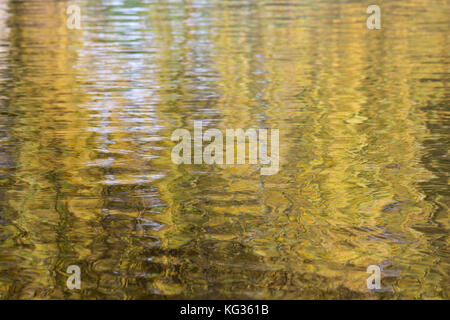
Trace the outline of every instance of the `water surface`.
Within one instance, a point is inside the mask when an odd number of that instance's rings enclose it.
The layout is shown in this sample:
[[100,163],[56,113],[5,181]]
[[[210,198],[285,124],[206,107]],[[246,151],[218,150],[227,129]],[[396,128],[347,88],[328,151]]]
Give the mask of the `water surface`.
[[[378,1],[382,11],[382,30],[367,30],[365,11],[370,2],[321,0],[212,1],[103,0],[81,1],[82,30],[67,29],[65,12],[68,2],[49,0],[22,1],[0,0],[0,299],[134,299],[187,298],[298,299],[449,299],[448,183],[449,161],[449,2],[440,0]],[[176,165],[171,162],[171,133],[178,128],[192,129],[193,120],[202,120],[210,128],[280,128],[280,171],[274,176],[261,176],[259,166]],[[384,290],[375,293],[366,288],[367,266],[382,265]],[[82,269],[82,290],[66,289],[67,267],[74,264]]]

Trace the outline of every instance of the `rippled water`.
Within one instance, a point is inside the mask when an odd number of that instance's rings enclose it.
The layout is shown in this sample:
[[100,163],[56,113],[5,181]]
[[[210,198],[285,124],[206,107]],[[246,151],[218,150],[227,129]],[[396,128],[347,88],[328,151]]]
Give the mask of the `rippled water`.
[[[367,1],[252,1],[146,0],[81,1],[82,30],[71,30],[66,27],[66,1],[30,1],[0,0],[0,299],[72,299],[245,298],[280,299],[345,298],[368,299],[391,298],[448,298],[449,288],[449,185],[449,2],[439,0],[381,1],[382,30],[367,30]],[[171,160],[171,133],[178,128],[192,129],[193,120],[204,120],[210,128],[280,128],[280,171],[274,176],[261,176],[258,166],[174,165]],[[383,290],[375,292],[367,290],[368,265],[381,265]],[[74,264],[82,268],[82,290],[66,289],[67,267]]]

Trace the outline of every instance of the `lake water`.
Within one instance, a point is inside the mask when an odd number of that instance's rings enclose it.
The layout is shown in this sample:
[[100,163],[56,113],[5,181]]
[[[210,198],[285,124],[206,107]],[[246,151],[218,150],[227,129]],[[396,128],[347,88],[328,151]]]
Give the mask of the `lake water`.
[[[177,298],[306,299],[448,299],[449,289],[449,100],[449,2],[439,0],[377,1],[381,8],[381,30],[366,29],[366,9],[370,2],[321,0],[213,1],[100,0],[78,1],[82,18],[80,30],[66,28],[68,2],[48,0],[22,1],[0,0],[0,299],[172,299]],[[194,120],[202,120],[207,128],[256,128],[279,129],[280,169],[275,175],[261,175],[259,165],[175,165],[171,160],[171,133],[178,128],[192,129]],[[366,285],[368,265],[381,265],[383,290],[369,291]],[[81,290],[69,290],[66,285],[68,265],[81,267]]]

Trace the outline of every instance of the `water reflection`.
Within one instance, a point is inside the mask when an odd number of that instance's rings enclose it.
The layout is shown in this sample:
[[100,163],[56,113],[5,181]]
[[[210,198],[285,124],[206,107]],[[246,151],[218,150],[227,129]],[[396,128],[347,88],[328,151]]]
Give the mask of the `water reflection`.
[[[65,1],[1,1],[0,10],[0,298],[32,298],[133,299],[146,298],[448,298],[448,109],[448,12],[443,1],[382,1],[382,30],[373,32],[365,28],[365,5],[353,2],[311,1],[82,1],[82,30],[66,29]],[[277,175],[263,177],[255,166],[174,165],[170,160],[171,134],[177,127],[192,128],[193,120],[202,120],[211,128],[280,128],[281,167]],[[386,270],[382,283],[393,288],[393,292],[368,292],[366,267],[378,263]],[[65,268],[74,263],[82,268],[82,291],[67,290]]]

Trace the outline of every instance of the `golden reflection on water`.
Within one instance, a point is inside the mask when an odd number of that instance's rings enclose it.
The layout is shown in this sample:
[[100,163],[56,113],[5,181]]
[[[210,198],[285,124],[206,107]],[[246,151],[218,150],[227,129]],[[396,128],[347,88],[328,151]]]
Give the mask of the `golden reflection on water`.
[[[449,2],[440,0],[378,1],[382,11],[382,30],[367,30],[365,9],[372,2],[298,1],[167,1],[99,0],[78,2],[82,12],[82,30],[66,29],[66,2],[0,0],[0,299],[106,299],[211,298],[312,299],[447,298],[449,293],[448,208]],[[193,120],[203,120],[211,128],[280,128],[281,170],[274,176],[261,176],[257,166],[174,165],[170,158],[172,131],[178,128],[192,129]],[[393,292],[371,292],[366,289],[367,266],[381,264],[385,270],[382,283]],[[66,289],[66,268],[74,263],[82,269],[82,291]]]

